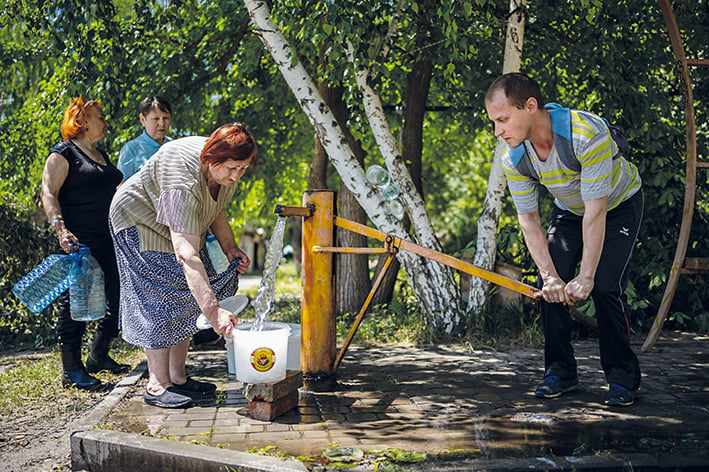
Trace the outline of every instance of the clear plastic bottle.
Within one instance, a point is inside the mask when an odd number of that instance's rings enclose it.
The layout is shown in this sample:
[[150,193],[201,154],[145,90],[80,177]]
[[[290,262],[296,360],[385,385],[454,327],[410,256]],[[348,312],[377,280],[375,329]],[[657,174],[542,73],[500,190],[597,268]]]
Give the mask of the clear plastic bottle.
[[96,260],[91,254],[89,248],[82,245],[77,253],[73,253],[69,256],[76,260],[78,268],[75,282],[69,287],[70,303],[70,310],[72,319],[78,321],[87,321],[96,320],[104,317],[106,313],[106,304],[104,284],[104,274],[102,269]]
[[373,165],[368,167],[366,171],[365,176],[368,182],[374,186],[381,187],[385,185],[390,179],[387,171],[382,167],[378,165]]
[[221,273],[227,270],[229,265],[229,261],[227,257],[224,253],[219,242],[214,234],[208,234],[206,237],[206,242],[207,250],[216,273]]
[[76,278],[77,268],[72,258],[68,255],[52,254],[46,258],[13,286],[13,292],[32,312],[37,313],[44,309],[69,288]]
[[391,201],[397,198],[400,194],[400,190],[396,184],[392,182],[388,182],[388,183],[381,187],[381,193],[387,200]]

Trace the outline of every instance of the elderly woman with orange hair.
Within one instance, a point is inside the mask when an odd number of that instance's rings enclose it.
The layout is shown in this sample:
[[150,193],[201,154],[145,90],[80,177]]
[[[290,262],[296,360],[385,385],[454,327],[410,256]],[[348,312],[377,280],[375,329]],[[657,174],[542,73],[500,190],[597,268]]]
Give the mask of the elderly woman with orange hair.
[[[238,276],[248,269],[249,259],[237,245],[224,208],[234,195],[238,182],[249,167],[257,164],[258,154],[256,143],[243,125],[236,123],[220,127],[207,138],[196,136],[177,139],[164,144],[146,163],[134,177],[126,181],[118,190],[111,205],[110,222],[120,274],[121,296],[120,313],[123,339],[145,349],[150,377],[143,397],[146,404],[166,408],[183,408],[191,406],[194,400],[213,393],[216,388],[215,384],[195,380],[186,375],[186,361],[190,338],[198,331],[196,320],[203,312],[217,333],[229,337],[237,321],[232,313],[219,307],[218,300],[234,295],[238,287]],[[230,262],[228,269],[218,275],[213,268],[205,246],[205,235],[211,228]]]
[[62,382],[65,387],[71,386],[93,391],[101,386],[101,382],[89,374],[104,371],[115,373],[127,372],[131,366],[116,363],[108,354],[112,340],[118,335],[119,280],[114,250],[108,224],[108,212],[112,198],[122,179],[122,174],[110,161],[105,153],[97,148],[97,143],[106,136],[108,125],[100,102],[79,97],[72,100],[65,111],[61,129],[63,141],[53,147],[46,161],[43,173],[41,196],[45,212],[56,234],[61,248],[68,252],[71,244],[83,244],[88,246],[104,272],[107,307],[106,316],[99,321],[90,353],[84,366],[81,356],[81,344],[87,323],[71,319],[69,293],[64,293],[61,298],[57,330],[63,368]]

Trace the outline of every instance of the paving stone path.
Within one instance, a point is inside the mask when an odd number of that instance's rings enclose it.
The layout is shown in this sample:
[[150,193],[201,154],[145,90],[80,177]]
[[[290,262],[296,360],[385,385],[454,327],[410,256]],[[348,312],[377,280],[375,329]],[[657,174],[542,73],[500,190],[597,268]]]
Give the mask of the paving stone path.
[[[103,421],[103,427],[241,451],[274,447],[294,456],[320,456],[326,447],[355,447],[366,451],[393,449],[481,459],[632,453],[702,454],[709,450],[709,337],[673,333],[665,334],[650,353],[639,353],[644,378],[637,403],[629,408],[611,408],[602,404],[607,389],[601,368],[596,340],[581,340],[574,344],[579,365],[580,389],[556,399],[538,400],[531,392],[542,376],[543,353],[536,349],[513,349],[503,352],[470,350],[460,345],[428,347],[351,347],[338,371],[338,390],[330,392],[300,391],[299,407],[271,422],[251,419],[242,383],[227,376],[225,352],[214,351],[192,352],[188,361],[190,376],[218,383],[218,394],[187,410],[164,410],[142,404],[143,379]],[[643,339],[637,338],[637,353]]]

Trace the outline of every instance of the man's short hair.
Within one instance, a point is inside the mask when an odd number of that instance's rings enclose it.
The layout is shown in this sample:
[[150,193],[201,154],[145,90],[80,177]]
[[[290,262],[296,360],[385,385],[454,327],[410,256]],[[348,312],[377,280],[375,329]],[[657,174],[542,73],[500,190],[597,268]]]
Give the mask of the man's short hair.
[[145,116],[153,110],[158,109],[158,110],[172,114],[170,104],[164,98],[160,96],[153,95],[147,97],[141,101],[139,108],[142,115]]
[[508,100],[509,104],[519,109],[523,109],[528,98],[532,97],[536,99],[540,108],[545,104],[540,87],[532,78],[520,73],[515,72],[505,74],[497,78],[492,84],[487,92],[485,101],[488,103],[498,91],[502,90]]

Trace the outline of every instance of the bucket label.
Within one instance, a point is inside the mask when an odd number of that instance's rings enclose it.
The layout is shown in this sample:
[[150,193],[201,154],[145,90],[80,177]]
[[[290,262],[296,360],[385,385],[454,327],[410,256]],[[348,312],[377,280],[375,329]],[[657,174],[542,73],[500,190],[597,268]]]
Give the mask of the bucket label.
[[251,365],[256,371],[261,372],[266,372],[272,369],[275,363],[275,352],[271,348],[267,347],[260,347],[252,351],[250,358]]

